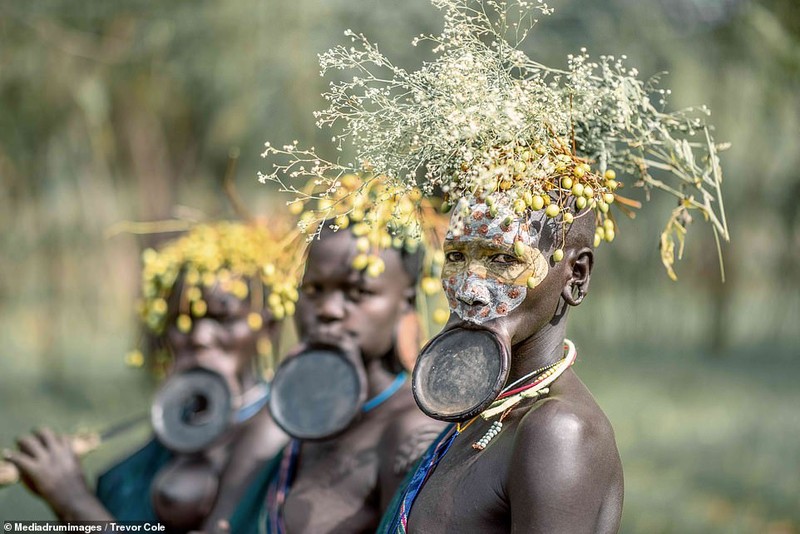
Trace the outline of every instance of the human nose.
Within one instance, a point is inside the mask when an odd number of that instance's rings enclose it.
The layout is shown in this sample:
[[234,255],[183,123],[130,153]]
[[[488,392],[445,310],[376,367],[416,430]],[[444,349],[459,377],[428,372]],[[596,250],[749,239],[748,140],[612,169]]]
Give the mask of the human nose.
[[200,318],[195,320],[190,335],[190,340],[193,347],[206,347],[213,346],[217,341],[217,333],[214,321]]
[[489,304],[491,297],[489,290],[484,279],[473,274],[469,274],[457,291],[456,298],[466,304],[471,305],[485,305]]
[[317,310],[317,315],[322,321],[329,322],[337,321],[343,319],[345,315],[345,297],[342,291],[332,291],[324,294],[319,302]]

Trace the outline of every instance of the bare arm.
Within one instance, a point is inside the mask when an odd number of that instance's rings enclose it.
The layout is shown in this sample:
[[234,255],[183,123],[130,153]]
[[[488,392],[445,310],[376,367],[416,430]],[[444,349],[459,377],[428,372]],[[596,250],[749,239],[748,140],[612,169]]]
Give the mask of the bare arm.
[[209,533],[218,532],[225,532],[230,530],[228,522],[256,474],[263,468],[266,463],[283,449],[290,438],[275,424],[268,411],[264,408],[254,419],[249,422],[244,432],[234,445],[227,464],[220,479],[218,496],[213,509],[204,522],[204,530]]
[[72,448],[72,444],[68,436],[59,436],[46,428],[18,440],[18,451],[4,451],[5,458],[19,469],[22,482],[33,492],[45,500],[59,519],[63,521],[100,520],[114,520],[88,487],[78,459]]
[[618,531],[621,508],[622,486],[621,464],[611,428],[602,413],[576,411],[563,401],[549,400],[539,409],[528,414],[520,423],[515,442],[508,488],[511,511],[512,533],[580,534],[611,533]]

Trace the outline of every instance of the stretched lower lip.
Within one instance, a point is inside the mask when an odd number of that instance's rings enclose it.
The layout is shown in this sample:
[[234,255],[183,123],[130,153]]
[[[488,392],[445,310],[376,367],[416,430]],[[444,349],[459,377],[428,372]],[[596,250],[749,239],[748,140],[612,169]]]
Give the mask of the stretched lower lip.
[[487,330],[484,324],[479,324],[461,319],[456,322],[448,325],[439,333],[442,334],[449,331],[458,329],[469,330]]
[[309,338],[313,341],[333,343],[339,343],[345,336],[345,332],[340,329],[317,329],[309,332]]

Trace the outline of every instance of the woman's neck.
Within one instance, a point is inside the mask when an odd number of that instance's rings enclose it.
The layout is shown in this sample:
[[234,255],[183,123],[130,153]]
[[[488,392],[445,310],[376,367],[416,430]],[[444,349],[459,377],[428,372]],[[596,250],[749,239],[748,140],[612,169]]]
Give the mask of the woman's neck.
[[564,357],[563,341],[566,333],[566,314],[554,324],[548,323],[535,333],[511,348],[511,366],[508,384],[536,370],[554,363]]
[[379,394],[387,388],[391,383],[395,376],[384,364],[384,358],[376,358],[365,362],[365,369],[368,389],[367,398],[369,399]]

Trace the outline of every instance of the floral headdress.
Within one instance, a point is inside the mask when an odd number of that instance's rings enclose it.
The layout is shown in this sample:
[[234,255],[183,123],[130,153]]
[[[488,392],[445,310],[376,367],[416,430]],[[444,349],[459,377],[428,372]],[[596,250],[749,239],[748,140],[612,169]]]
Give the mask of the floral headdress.
[[[190,331],[194,320],[205,316],[207,309],[201,288],[214,286],[240,299],[249,301],[251,312],[248,316],[248,324],[254,331],[262,327],[262,312],[267,309],[275,320],[280,320],[293,314],[298,296],[297,287],[299,261],[290,242],[296,234],[288,220],[283,221],[273,218],[268,229],[264,224],[231,222],[221,222],[196,225],[185,234],[157,250],[147,248],[142,254],[142,295],[139,307],[139,315],[146,330],[157,339],[163,337],[171,311],[176,314],[175,323],[177,328],[185,332]],[[134,351],[127,356],[128,363],[137,367],[145,362],[140,351]],[[155,368],[160,369],[169,355],[157,349]]]
[[566,70],[550,68],[529,58],[519,47],[537,21],[534,16],[551,14],[552,9],[540,0],[431,0],[444,14],[444,29],[440,35],[421,35],[412,44],[432,42],[435,59],[410,72],[396,66],[361,34],[345,31],[353,46],[338,46],[319,56],[323,74],[332,69],[355,71],[352,80],[332,83],[324,96],[331,105],[315,114],[318,126],[335,128],[334,140],[340,150],[348,143],[356,155],[353,164],[327,161],[293,143],[279,148],[268,144],[264,155],[286,158],[261,179],[279,182],[283,190],[304,196],[286,177],[311,177],[322,190],[325,198],[335,195],[340,177],[363,169],[380,176],[394,187],[410,191],[417,186],[425,198],[442,193],[445,211],[463,197],[491,198],[508,204],[518,213],[544,209],[549,216],[568,224],[578,216],[594,216],[598,224],[595,242],[614,240],[616,224],[609,208],[613,203],[626,212],[639,204],[619,195],[623,175],[632,177],[636,186],[672,194],[679,200],[661,235],[662,261],[673,280],[676,242],[680,256],[691,210],[698,210],[712,226],[719,247],[719,238],[729,239],[721,195],[721,173],[716,145],[704,120],[705,108],[664,112],[669,90],[656,89],[657,79],[640,80],[636,69],[624,66],[625,57],[601,56],[597,63],[582,48],[578,55],[569,56]]
[[375,176],[360,174],[346,174],[324,187],[316,179],[310,180],[295,199],[288,202],[289,211],[298,217],[298,229],[311,241],[327,226],[335,231],[349,229],[356,238],[357,255],[353,259],[352,267],[370,276],[379,276],[385,267],[379,253],[387,248],[410,254],[421,253],[421,267],[419,286],[424,297],[416,301],[425,324],[429,318],[438,323],[445,323],[448,315],[444,309],[429,310],[428,297],[434,298],[441,293],[440,275],[444,260],[440,240],[446,229],[446,219],[438,213],[437,203],[424,198],[419,188],[408,189]]

